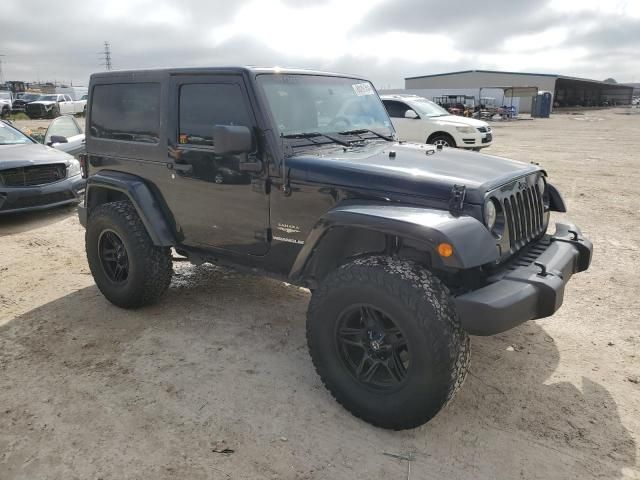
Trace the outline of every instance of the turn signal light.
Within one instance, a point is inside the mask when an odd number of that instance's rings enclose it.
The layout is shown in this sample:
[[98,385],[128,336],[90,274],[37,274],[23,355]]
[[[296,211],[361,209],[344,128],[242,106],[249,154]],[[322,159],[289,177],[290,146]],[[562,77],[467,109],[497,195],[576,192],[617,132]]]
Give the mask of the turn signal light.
[[443,242],[444,243],[440,243],[437,247],[438,254],[442,257],[447,258],[453,255],[453,247],[451,244]]

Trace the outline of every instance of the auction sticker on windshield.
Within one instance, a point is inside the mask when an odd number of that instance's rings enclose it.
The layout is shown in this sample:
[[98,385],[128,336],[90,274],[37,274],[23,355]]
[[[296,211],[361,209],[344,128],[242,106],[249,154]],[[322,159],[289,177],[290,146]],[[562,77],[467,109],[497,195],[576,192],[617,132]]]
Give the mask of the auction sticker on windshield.
[[370,83],[361,83],[357,84],[353,84],[352,86],[357,96],[369,95],[373,95],[374,91]]

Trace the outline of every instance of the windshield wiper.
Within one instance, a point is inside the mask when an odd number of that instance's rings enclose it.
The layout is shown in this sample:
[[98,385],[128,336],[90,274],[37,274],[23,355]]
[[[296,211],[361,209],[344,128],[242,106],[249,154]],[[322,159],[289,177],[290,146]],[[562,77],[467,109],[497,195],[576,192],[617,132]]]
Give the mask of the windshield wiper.
[[388,141],[394,141],[395,139],[391,136],[384,135],[373,130],[369,129],[354,129],[356,130],[352,130],[340,132],[337,132],[342,135],[360,135],[364,133],[370,133],[375,135],[380,138],[382,138]]
[[[307,132],[303,133],[298,133],[292,134],[282,135],[282,138],[287,138],[294,139],[298,138],[303,139],[311,139],[315,137],[323,136],[329,139],[334,142],[347,147],[351,146],[351,142],[348,142],[327,134],[319,132]],[[318,142],[312,142],[317,143]]]

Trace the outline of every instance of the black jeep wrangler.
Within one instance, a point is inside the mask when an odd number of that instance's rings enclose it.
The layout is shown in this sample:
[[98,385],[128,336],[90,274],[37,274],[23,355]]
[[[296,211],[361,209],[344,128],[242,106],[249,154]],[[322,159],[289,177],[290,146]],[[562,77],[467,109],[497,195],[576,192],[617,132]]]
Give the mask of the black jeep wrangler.
[[452,398],[466,376],[470,355],[468,334],[491,336],[528,320],[551,316],[561,305],[566,284],[573,274],[588,269],[593,246],[574,225],[556,224],[554,234],[547,234],[550,211],[565,212],[563,199],[538,166],[481,154],[399,141],[373,85],[364,79],[310,71],[252,68],[196,68],[98,73],[91,76],[83,170],[88,179],[80,220],[86,228],[86,252],[93,276],[100,291],[115,305],[132,309],[159,300],[171,282],[172,249],[195,264],[210,262],[254,269],[312,290],[307,319],[307,335],[311,358],[323,382],[339,402],[357,416],[377,426],[394,429],[412,428],[428,421]]

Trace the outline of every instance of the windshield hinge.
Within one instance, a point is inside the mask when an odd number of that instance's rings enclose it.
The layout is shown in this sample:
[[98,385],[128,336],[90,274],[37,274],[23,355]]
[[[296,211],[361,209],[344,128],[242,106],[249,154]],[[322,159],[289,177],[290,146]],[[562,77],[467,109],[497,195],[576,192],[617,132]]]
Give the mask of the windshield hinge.
[[451,193],[449,201],[449,210],[453,215],[460,214],[463,210],[465,197],[466,195],[466,186],[454,184]]

